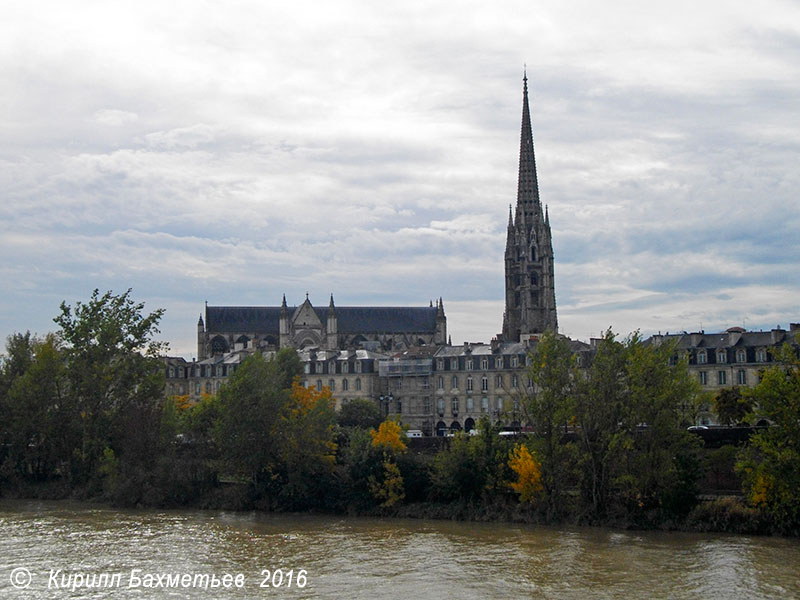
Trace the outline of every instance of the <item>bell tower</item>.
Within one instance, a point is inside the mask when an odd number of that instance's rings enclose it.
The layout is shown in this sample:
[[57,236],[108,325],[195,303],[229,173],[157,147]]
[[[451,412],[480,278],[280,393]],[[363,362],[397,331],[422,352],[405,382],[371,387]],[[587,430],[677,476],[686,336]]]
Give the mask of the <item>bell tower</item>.
[[558,330],[554,284],[552,241],[547,207],[543,212],[540,201],[528,97],[527,78],[526,73],[523,80],[523,102],[517,199],[516,208],[513,212],[510,206],[505,257],[505,309],[503,321],[503,338],[507,341],[518,341],[526,335]]

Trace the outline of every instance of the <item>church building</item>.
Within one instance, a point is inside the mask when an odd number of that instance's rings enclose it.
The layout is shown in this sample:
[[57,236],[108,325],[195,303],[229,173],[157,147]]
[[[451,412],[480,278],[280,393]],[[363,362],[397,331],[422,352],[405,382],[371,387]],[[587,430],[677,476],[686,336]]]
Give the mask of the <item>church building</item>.
[[288,307],[285,296],[280,306],[205,306],[205,320],[202,315],[198,321],[197,342],[198,361],[237,350],[254,349],[265,351],[288,347],[297,349],[318,348],[323,350],[364,349],[376,351],[399,351],[416,345],[441,345],[447,342],[446,316],[441,298],[427,307],[406,307],[358,306],[336,307],[332,294],[327,308],[315,308],[307,297],[299,307]]

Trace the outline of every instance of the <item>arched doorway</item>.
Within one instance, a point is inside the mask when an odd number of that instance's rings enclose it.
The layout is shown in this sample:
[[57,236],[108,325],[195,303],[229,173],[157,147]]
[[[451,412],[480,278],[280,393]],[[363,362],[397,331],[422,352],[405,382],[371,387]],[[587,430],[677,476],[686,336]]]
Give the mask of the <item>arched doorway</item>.
[[475,424],[474,419],[470,417],[465,420],[464,429],[464,431],[468,433],[475,428]]
[[439,421],[436,425],[436,435],[439,436],[445,436],[445,435],[447,431],[447,426],[443,421]]
[[453,421],[450,426],[450,430],[452,434],[463,429],[458,421]]

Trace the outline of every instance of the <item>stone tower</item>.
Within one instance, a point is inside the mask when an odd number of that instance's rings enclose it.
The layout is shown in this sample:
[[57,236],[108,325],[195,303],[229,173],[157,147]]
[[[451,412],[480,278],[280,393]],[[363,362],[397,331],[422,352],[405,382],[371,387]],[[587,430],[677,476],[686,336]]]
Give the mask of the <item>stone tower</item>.
[[503,336],[506,341],[519,341],[528,334],[542,333],[549,330],[554,332],[558,329],[554,287],[553,254],[548,209],[543,210],[540,202],[528,98],[527,79],[525,74],[524,78],[523,103],[517,200],[515,213],[510,208],[505,257],[505,309],[503,323]]

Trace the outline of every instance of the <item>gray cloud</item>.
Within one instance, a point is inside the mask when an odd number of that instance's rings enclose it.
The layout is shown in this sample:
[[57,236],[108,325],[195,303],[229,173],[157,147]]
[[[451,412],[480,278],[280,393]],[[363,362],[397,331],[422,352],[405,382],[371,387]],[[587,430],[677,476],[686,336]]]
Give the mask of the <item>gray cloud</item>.
[[333,291],[339,304],[422,304],[443,295],[454,340],[486,340],[500,329],[503,297],[502,259],[508,204],[515,201],[521,95],[521,64],[527,60],[541,192],[553,225],[560,324],[566,333],[583,339],[613,324],[619,332],[735,325],[769,326],[795,319],[800,254],[797,210],[800,84],[800,8],[775,1],[753,6],[715,2],[627,7],[589,3],[470,3],[466,6],[374,5],[345,1],[315,7],[244,2],[234,10],[200,2],[165,4],[146,1],[133,5],[47,2],[21,6],[0,25],[0,75],[4,80],[0,124],[0,251],[4,255],[0,335],[27,328],[46,331],[60,301],[85,299],[94,288],[134,291],[136,297],[168,310],[163,329],[176,350],[188,354],[201,303],[276,304],[284,292],[299,303],[307,290],[320,303]]

